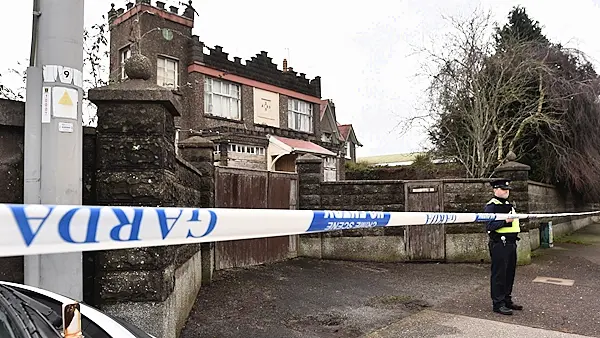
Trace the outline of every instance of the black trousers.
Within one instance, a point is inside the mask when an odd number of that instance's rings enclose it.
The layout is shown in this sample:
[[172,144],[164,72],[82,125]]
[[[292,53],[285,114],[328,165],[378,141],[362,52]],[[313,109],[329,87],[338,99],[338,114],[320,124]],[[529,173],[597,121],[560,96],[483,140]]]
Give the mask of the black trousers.
[[491,294],[494,309],[497,309],[504,305],[506,306],[512,304],[512,293],[515,275],[517,259],[517,243],[514,241],[504,243],[500,240],[490,240],[488,244],[491,258],[491,276],[490,280]]

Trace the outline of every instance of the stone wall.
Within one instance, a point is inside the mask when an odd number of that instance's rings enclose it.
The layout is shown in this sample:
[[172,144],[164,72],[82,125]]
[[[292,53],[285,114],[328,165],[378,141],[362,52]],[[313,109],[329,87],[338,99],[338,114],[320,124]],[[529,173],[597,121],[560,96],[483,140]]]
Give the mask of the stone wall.
[[[528,187],[529,209],[530,213],[549,213],[589,211],[598,210],[598,204],[589,204],[582,206],[576,206],[572,199],[561,195],[560,191],[554,186],[533,181],[529,181]],[[562,217],[554,219],[538,219],[530,221],[530,236],[532,249],[536,249],[540,246],[539,229],[540,225],[545,223],[552,222],[552,230],[554,238],[570,233],[590,224],[598,218],[596,217],[574,216]]]
[[554,186],[533,181],[529,181],[528,188],[529,210],[533,213],[542,213],[559,211],[564,212],[574,210],[573,204],[568,202],[561,196],[559,192]]
[[[25,106],[24,102],[0,99],[0,203],[12,203],[19,204],[23,203],[24,157],[24,126]],[[83,203],[92,206],[95,202],[95,141],[95,129],[84,127],[83,148]],[[0,280],[10,281],[20,283],[24,282],[23,257],[0,258]],[[86,255],[84,252],[84,260]]]
[[[322,160],[311,155],[297,159],[301,208],[315,210],[434,211],[435,206],[429,206],[424,209],[410,209],[423,207],[416,204],[411,206],[404,189],[409,183],[411,187],[437,187],[440,202],[437,210],[452,213],[474,213],[483,212],[485,205],[494,195],[487,179],[459,179],[455,178],[420,180],[380,180],[323,182]],[[409,231],[405,232],[405,226],[392,226],[383,228],[343,230],[304,235],[300,236],[299,255],[320,258],[380,261],[402,261],[411,260]],[[573,210],[571,202],[561,197],[554,187],[527,180],[529,167],[510,160],[496,170],[496,177],[505,177],[513,180],[510,200],[515,204],[518,213],[528,213],[533,212],[558,213]],[[445,262],[489,262],[487,243],[488,239],[483,222],[475,223],[445,224],[444,230]],[[550,220],[536,220],[521,220],[521,240],[518,247],[518,264],[528,264],[531,260],[531,251],[539,247],[540,237],[539,225]],[[592,217],[562,217],[551,220],[559,223],[554,226],[555,234],[562,234],[579,229],[593,221]]]
[[320,193],[321,202],[320,207],[327,210],[358,210],[381,211],[404,211],[404,185],[403,181],[391,181],[344,181],[322,182]]
[[0,202],[7,203],[22,203],[23,199],[23,163],[24,141],[23,133],[24,129],[24,115],[25,107],[24,102],[0,99],[0,182],[4,182],[0,187]]
[[[0,203],[23,203],[23,163],[24,139],[23,135],[24,125],[24,113],[25,107],[24,102],[20,102],[3,99],[0,100]],[[23,283],[23,257],[7,257],[5,258],[0,258],[0,280],[4,280]]]
[[[321,159],[312,155],[303,155],[296,160],[299,183],[299,200],[301,209],[319,210],[321,209],[334,210],[404,211],[404,189],[402,181],[351,181],[323,182],[323,165]],[[298,251],[299,256],[327,259],[351,259],[377,261],[402,261],[406,259],[406,255],[404,247],[404,227],[386,227],[382,228],[343,230],[301,235],[299,240]]]
[[466,173],[464,169],[457,165],[452,163],[448,163],[434,164],[426,168],[416,167],[411,165],[405,166],[384,166],[378,167],[366,166],[361,163],[357,163],[349,166],[346,170],[346,180],[411,180],[434,179],[449,179],[466,177]]
[[266,155],[261,155],[249,154],[234,152],[229,152],[227,158],[227,166],[232,167],[240,168],[257,169],[265,169],[267,166]]

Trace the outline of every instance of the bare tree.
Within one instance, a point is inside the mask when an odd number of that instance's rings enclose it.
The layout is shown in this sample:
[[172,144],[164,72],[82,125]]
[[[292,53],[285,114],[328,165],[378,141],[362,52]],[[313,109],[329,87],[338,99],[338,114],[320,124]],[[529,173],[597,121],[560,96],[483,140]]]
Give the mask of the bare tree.
[[21,62],[17,62],[18,67],[14,68],[8,68],[5,74],[12,74],[16,75],[20,77],[22,81],[22,85],[17,88],[13,88],[4,84],[3,75],[0,72],[0,98],[3,98],[13,100],[25,100],[25,95],[26,67],[21,64]]
[[107,85],[109,82],[109,69],[108,65],[110,53],[107,35],[107,24],[103,15],[103,23],[93,25],[84,31],[84,78],[83,85],[84,93],[83,102],[85,106],[84,113],[84,119],[83,124],[89,126],[94,126],[97,122],[96,107],[88,98],[87,94],[90,89]]
[[[103,19],[103,24],[95,24],[84,31],[84,42],[83,59],[84,63],[83,76],[83,105],[84,113],[83,124],[88,126],[93,125],[97,122],[95,105],[87,99],[87,93],[89,89],[102,86],[108,84],[108,60],[109,54],[107,34],[107,25]],[[8,69],[4,74],[14,74],[19,76],[22,81],[20,86],[16,88],[5,85],[4,82],[0,81],[0,98],[22,101],[26,99],[25,91],[26,83],[26,73],[27,63],[18,62],[18,67]],[[0,79],[7,77],[0,73]]]
[[538,127],[561,128],[561,121],[552,114],[542,109],[547,103],[548,99],[544,92],[553,71],[548,67],[544,56],[540,55],[543,51],[536,42],[524,42],[514,39],[505,53],[496,53],[489,14],[477,13],[466,20],[449,19],[454,30],[447,35],[441,53],[428,52],[429,60],[435,65],[429,89],[430,101],[430,116],[434,121],[429,133],[433,142],[442,155],[451,156],[464,166],[469,177],[485,177],[491,174],[494,168],[504,157],[509,150],[518,153],[522,145],[519,141],[528,129]]

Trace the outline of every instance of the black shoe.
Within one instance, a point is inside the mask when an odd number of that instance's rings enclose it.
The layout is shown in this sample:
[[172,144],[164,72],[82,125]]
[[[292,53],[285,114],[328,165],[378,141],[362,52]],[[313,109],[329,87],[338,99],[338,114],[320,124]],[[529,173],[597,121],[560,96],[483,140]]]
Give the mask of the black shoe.
[[505,315],[512,315],[513,313],[513,311],[509,308],[505,306],[501,306],[500,308],[494,308],[493,311],[497,313],[499,313]]
[[506,306],[508,308],[514,310],[523,310],[523,306],[515,304],[510,304]]

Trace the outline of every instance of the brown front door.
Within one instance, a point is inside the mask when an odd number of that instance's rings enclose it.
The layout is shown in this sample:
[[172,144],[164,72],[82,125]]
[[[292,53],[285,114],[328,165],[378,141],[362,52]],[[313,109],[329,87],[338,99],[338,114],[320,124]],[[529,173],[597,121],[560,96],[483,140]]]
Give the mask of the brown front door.
[[[445,224],[433,224],[431,225],[421,225],[407,226],[405,239],[406,247],[410,260],[421,261],[441,261],[445,260]],[[405,210],[413,212],[443,212],[443,183],[434,181],[424,181],[422,182],[409,182],[405,183]]]

